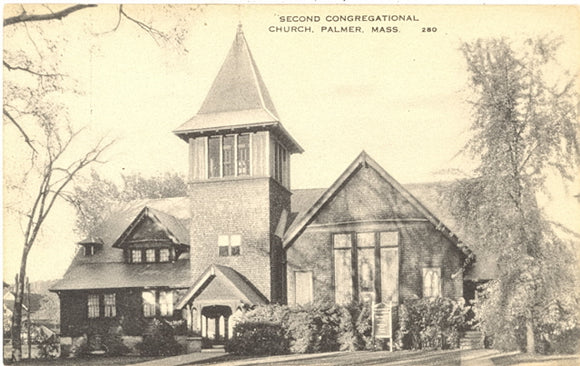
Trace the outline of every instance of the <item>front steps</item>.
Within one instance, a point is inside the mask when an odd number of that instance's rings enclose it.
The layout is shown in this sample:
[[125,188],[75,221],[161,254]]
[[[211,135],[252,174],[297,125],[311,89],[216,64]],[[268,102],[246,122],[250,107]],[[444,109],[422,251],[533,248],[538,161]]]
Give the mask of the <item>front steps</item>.
[[484,349],[484,334],[480,331],[467,331],[464,335],[460,340],[460,349],[470,350],[471,349]]

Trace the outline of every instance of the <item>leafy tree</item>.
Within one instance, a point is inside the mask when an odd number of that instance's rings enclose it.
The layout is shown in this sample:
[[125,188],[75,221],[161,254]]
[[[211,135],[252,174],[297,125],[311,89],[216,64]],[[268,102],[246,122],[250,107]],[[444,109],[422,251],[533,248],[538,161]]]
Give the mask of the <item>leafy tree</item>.
[[183,177],[179,174],[166,172],[162,174],[146,177],[138,173],[122,176],[123,182],[122,187],[118,187],[115,183],[100,176],[94,169],[89,178],[85,180],[84,184],[80,184],[75,187],[74,193],[67,198],[74,206],[77,212],[76,229],[81,235],[93,236],[96,231],[107,218],[113,208],[119,203],[142,199],[151,199],[175,197],[183,197],[187,195],[187,186]]
[[449,197],[457,219],[473,238],[479,238],[479,242],[471,243],[476,251],[491,252],[497,256],[499,277],[486,285],[476,310],[483,330],[494,335],[497,347],[514,350],[518,345],[531,353],[535,352],[537,339],[548,342],[556,335],[578,326],[578,301],[575,251],[572,245],[559,238],[537,202],[536,194],[547,191],[545,184],[548,176],[555,173],[569,180],[576,171],[579,159],[578,129],[576,112],[577,96],[572,79],[552,81],[559,41],[545,39],[527,40],[521,45],[515,45],[504,39],[492,39],[463,44],[462,50],[466,60],[470,77],[470,86],[474,94],[473,107],[472,136],[464,151],[476,161],[475,178],[458,182]]
[[[11,127],[4,130],[5,135],[15,133],[24,140],[23,149],[16,144],[10,145],[10,155],[17,157],[8,161],[13,165],[9,166],[10,174],[5,174],[5,208],[18,217],[23,228],[23,245],[13,317],[14,330],[12,334],[13,360],[21,360],[21,339],[22,305],[28,256],[54,206],[60,199],[68,197],[67,190],[77,176],[88,166],[100,161],[100,157],[114,142],[108,138],[89,141],[81,134],[82,128],[76,128],[68,117],[67,107],[62,98],[82,91],[61,67],[62,57],[66,42],[75,32],[67,32],[65,20],[73,14],[82,14],[97,5],[89,4],[48,6],[39,4],[13,5],[5,6],[3,19],[4,43],[3,57],[4,79],[3,114],[5,125]],[[110,8],[117,17],[111,31],[117,30],[123,21],[132,24],[149,35],[158,43],[163,42],[180,43],[188,29],[175,24],[185,20],[182,8],[170,32],[159,31],[149,21],[144,22],[131,15],[131,6],[119,5]],[[95,33],[88,31],[86,37],[94,37]],[[162,8],[168,13],[171,6]]]

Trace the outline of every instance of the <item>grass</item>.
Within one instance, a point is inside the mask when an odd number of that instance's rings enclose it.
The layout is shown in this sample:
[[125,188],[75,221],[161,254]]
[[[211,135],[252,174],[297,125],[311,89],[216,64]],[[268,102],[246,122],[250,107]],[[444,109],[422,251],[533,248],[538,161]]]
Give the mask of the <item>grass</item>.
[[[126,365],[149,361],[157,357],[129,356],[118,356],[116,357],[97,357],[77,358],[63,359],[59,358],[53,359],[37,359],[27,360],[27,359],[17,363],[13,363],[14,365],[23,366],[53,365],[79,366],[83,366],[87,365],[92,366],[103,366]],[[10,364],[5,359],[4,364]]]
[[492,362],[497,366],[524,365],[531,364],[545,366],[551,365],[566,366],[576,366],[580,364],[580,355],[538,355],[516,354],[514,355],[500,356],[492,358]]

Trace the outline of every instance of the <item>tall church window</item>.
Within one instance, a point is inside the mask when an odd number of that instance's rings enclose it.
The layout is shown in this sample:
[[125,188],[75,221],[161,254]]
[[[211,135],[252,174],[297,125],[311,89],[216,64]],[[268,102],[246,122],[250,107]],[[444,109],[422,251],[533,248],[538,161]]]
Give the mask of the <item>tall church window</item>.
[[352,275],[353,271],[352,266],[352,235],[349,233],[345,234],[335,234],[333,237],[334,259],[334,272],[335,294],[335,303],[342,304],[348,303],[353,300],[353,296]]
[[423,297],[429,298],[436,297],[441,297],[441,268],[423,268]]
[[100,314],[99,295],[97,294],[90,294],[89,293],[87,302],[88,306],[88,318],[98,318]]
[[215,137],[210,137],[208,140],[208,145],[209,167],[209,177],[212,178],[221,177],[221,149],[220,147],[221,143],[221,139],[220,135]]
[[303,272],[305,271],[295,271],[295,303],[298,305],[305,305],[313,301],[313,277],[311,271]]
[[398,301],[398,232],[374,232],[342,233],[333,235],[334,255],[334,267],[335,301],[339,303],[347,303],[352,300],[371,301]]
[[364,301],[373,301],[375,297],[375,232],[367,232],[365,233],[357,233],[357,252],[359,296]]
[[237,166],[238,172],[236,173],[240,176],[249,175],[250,155],[250,136],[247,134],[238,135],[237,154],[238,163]]
[[287,152],[285,148],[278,141],[274,145],[274,177],[279,183],[285,184],[287,179],[287,167],[288,161]]
[[223,159],[223,176],[226,177],[235,175],[235,165],[234,146],[235,136],[228,135],[230,136],[224,136],[223,139],[222,155]]

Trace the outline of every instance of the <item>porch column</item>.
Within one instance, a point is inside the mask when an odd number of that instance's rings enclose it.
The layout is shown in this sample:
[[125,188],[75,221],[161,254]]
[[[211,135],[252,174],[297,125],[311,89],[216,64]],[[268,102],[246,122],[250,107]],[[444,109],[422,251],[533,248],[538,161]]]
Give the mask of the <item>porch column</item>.
[[222,316],[219,316],[215,318],[215,334],[214,339],[219,339],[220,335],[220,326],[219,321],[221,317]]
[[229,339],[229,320],[230,316],[225,317],[224,315],[224,339],[227,340]]

